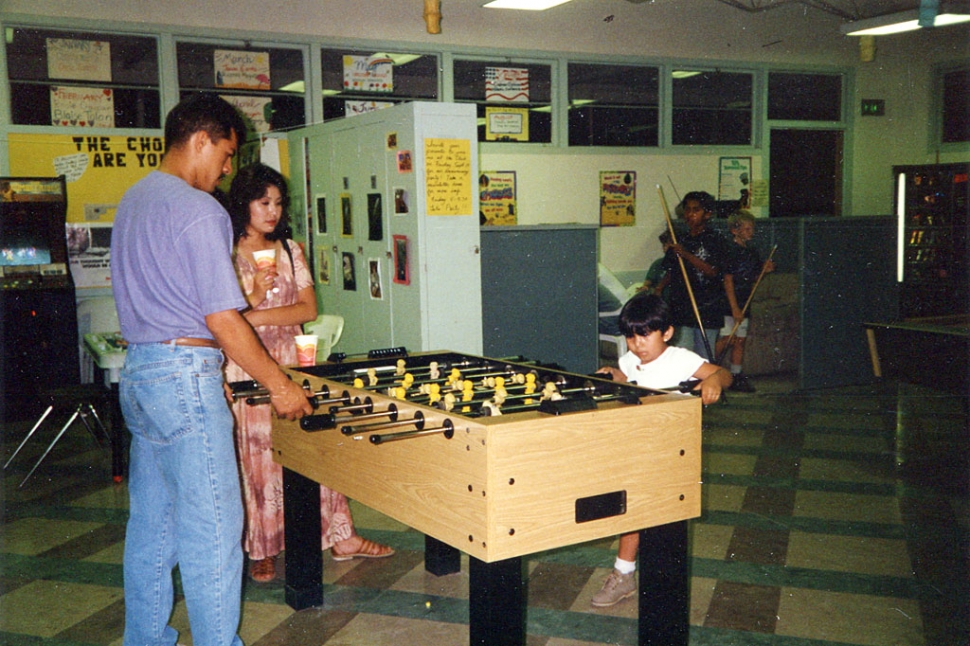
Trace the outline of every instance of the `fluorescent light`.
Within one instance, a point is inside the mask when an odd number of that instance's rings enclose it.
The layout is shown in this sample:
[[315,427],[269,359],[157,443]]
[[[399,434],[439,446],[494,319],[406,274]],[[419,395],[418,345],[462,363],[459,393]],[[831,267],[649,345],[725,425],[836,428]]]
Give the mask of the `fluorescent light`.
[[902,283],[904,279],[905,255],[905,248],[906,244],[905,233],[906,207],[906,173],[900,173],[898,177],[896,202],[897,206],[897,267],[896,278],[897,282]]
[[683,79],[692,77],[704,73],[700,71],[686,70],[674,70],[671,74],[672,78],[677,79]]
[[305,93],[305,85],[304,81],[300,80],[301,81],[295,81],[278,89],[282,91],[300,93]]
[[571,0],[494,0],[484,5],[485,8],[502,9],[511,9],[541,11],[569,2]]
[[[843,34],[848,36],[885,35],[913,31],[921,28],[918,10],[914,10],[884,15],[843,24],[841,28]],[[933,27],[939,27],[966,22],[970,22],[970,14],[948,13],[943,13],[936,16],[933,21]]]

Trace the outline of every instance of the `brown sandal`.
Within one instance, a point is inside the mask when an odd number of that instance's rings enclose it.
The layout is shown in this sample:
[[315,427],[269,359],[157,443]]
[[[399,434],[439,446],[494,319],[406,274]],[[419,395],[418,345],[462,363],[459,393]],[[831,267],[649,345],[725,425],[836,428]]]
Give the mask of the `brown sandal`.
[[275,579],[276,575],[275,561],[277,557],[271,556],[261,560],[251,561],[250,566],[250,575],[253,580],[260,583],[266,583]]
[[331,551],[332,557],[334,561],[347,561],[357,558],[374,559],[385,558],[393,555],[396,551],[392,548],[361,537],[361,543],[356,552],[345,554],[338,554],[332,546]]

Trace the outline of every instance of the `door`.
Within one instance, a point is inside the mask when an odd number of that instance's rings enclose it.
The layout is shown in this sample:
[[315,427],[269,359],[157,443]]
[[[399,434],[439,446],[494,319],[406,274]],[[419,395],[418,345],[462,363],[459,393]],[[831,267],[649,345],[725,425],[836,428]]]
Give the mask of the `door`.
[[770,131],[769,217],[819,216],[838,216],[842,214],[843,142],[843,130],[792,129],[774,128]]

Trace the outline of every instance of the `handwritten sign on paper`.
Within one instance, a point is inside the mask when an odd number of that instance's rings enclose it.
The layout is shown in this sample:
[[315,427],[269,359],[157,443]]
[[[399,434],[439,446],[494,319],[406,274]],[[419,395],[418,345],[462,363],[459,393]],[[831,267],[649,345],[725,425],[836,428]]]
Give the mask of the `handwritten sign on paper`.
[[262,52],[227,50],[214,50],[214,60],[215,86],[219,88],[232,88],[266,90],[271,89],[270,76],[270,61],[268,52]]
[[48,77],[52,79],[65,79],[110,82],[111,77],[110,42],[53,38],[47,38],[46,43],[48,70]]
[[426,210],[428,215],[472,215],[472,160],[469,139],[425,139]]
[[520,68],[486,67],[486,77],[485,98],[487,102],[529,102],[529,70]]
[[113,90],[105,88],[52,86],[50,90],[51,106],[51,123],[58,126],[114,128],[114,118]]
[[393,92],[393,61],[387,56],[357,56],[345,55],[343,59],[344,75],[343,85],[345,90],[354,91],[381,92],[388,93]]
[[239,110],[244,116],[250,120],[255,131],[261,133],[269,132],[271,130],[272,108],[272,99],[268,97],[228,95],[221,95],[221,97]]

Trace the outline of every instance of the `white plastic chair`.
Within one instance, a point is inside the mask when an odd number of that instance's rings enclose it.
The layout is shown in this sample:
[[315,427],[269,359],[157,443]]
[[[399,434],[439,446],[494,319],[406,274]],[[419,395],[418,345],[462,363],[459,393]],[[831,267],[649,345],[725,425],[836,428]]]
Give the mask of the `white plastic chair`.
[[330,355],[333,347],[337,344],[342,334],[344,323],[344,319],[341,315],[324,314],[319,316],[314,321],[303,324],[303,329],[305,334],[314,334],[318,335],[317,358],[318,363],[326,361]]
[[104,296],[79,300],[77,306],[78,335],[81,378],[81,383],[89,383],[93,382],[94,370],[92,357],[84,350],[84,335],[91,333],[120,333],[120,325],[114,298],[110,296]]

